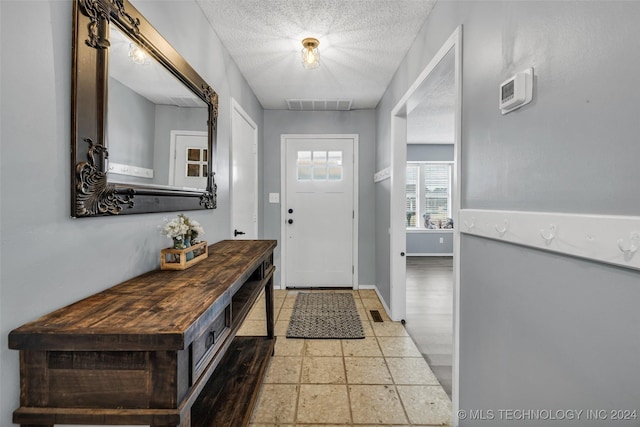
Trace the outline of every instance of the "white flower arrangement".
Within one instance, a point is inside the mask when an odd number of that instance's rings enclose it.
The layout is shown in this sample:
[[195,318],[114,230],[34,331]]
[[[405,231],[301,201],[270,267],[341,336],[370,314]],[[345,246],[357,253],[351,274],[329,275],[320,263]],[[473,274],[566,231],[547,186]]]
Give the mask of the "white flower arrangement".
[[174,244],[174,248],[184,248],[184,241],[189,238],[190,244],[195,243],[197,238],[204,233],[202,226],[196,221],[190,219],[183,214],[179,214],[176,218],[169,220],[165,218],[165,224],[161,231],[161,234],[165,235],[173,240]]

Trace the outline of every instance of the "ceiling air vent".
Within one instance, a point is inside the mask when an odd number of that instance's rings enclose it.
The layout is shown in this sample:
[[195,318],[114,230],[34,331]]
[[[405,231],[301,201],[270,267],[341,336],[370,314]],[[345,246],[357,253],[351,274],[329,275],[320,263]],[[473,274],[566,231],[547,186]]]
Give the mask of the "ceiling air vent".
[[286,99],[289,110],[296,111],[348,111],[351,109],[352,101],[351,99]]

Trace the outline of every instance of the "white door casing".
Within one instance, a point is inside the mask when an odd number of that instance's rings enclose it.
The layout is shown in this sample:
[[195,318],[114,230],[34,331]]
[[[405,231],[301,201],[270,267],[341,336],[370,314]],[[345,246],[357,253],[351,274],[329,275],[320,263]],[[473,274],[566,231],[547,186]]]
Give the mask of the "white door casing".
[[281,206],[282,246],[282,284],[286,287],[348,287],[357,289],[357,153],[357,135],[282,135],[282,202]]
[[258,233],[258,131],[257,125],[235,99],[232,99],[231,132],[231,189],[230,193],[231,213],[231,236],[236,239],[258,239]]
[[195,131],[173,130],[170,133],[170,150],[169,183],[174,186],[198,189],[207,189],[207,179],[209,168],[207,161],[208,139],[207,132]]

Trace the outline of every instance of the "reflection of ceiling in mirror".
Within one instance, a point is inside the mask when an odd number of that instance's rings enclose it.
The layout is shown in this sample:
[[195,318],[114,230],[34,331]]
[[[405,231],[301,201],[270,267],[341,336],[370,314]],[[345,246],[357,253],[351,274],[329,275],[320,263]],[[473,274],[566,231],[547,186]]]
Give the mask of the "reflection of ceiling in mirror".
[[129,56],[129,49],[132,41],[112,25],[110,29],[110,41],[109,76],[116,79],[126,86],[149,100],[156,105],[173,105],[181,107],[206,107],[205,103],[178,80],[167,70],[152,58],[144,64],[136,64]]
[[455,118],[455,102],[456,98],[454,73],[455,65],[453,52],[449,52],[433,70],[407,103],[409,113],[407,117],[407,143],[454,143]]

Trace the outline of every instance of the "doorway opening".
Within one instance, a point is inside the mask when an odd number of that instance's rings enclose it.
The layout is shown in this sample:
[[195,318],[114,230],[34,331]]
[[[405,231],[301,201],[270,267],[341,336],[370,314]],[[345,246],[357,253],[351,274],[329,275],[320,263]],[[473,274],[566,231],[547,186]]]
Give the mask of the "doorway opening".
[[[452,322],[449,326],[452,335],[451,354],[451,394],[453,410],[453,424],[458,424],[456,415],[459,403],[458,376],[459,346],[459,247],[460,237],[457,221],[460,208],[461,122],[461,69],[462,27],[458,27],[443,45],[393,109],[391,115],[391,190],[390,213],[390,308],[393,320],[407,320],[407,235],[408,223],[407,177],[408,143],[422,141],[412,140],[416,132],[428,126],[435,127],[434,123],[428,122],[435,117],[434,109],[443,108],[442,102],[434,103],[438,87],[442,89],[452,82],[453,86],[448,89],[450,96],[446,98],[451,113],[447,115],[451,140],[438,142],[447,142],[453,146],[451,193],[449,211],[454,224],[451,233],[453,251],[452,268]],[[426,219],[422,217],[429,212],[424,211],[414,213],[420,222]],[[423,195],[429,191],[422,189],[417,194]],[[433,233],[426,226],[424,233]],[[444,240],[444,236],[438,236],[438,241]]]

